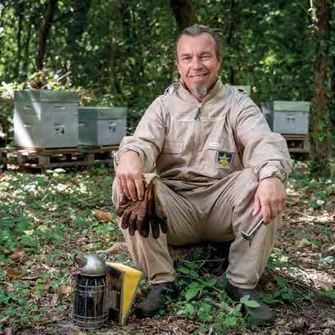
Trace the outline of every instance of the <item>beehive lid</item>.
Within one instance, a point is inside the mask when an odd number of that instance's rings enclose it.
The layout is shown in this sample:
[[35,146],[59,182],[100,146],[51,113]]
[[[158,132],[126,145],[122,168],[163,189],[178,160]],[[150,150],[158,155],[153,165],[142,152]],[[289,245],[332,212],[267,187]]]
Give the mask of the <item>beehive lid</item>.
[[14,101],[17,102],[38,101],[39,102],[58,102],[65,103],[74,102],[78,102],[78,96],[77,92],[71,91],[65,91],[45,90],[18,90],[14,92]]
[[80,107],[78,108],[78,112],[79,118],[88,119],[121,119],[126,118],[127,114],[127,109],[123,107],[94,107],[91,106],[87,107]]
[[309,112],[311,103],[306,101],[274,101],[274,111],[277,112],[283,111],[288,112],[286,111],[295,112]]

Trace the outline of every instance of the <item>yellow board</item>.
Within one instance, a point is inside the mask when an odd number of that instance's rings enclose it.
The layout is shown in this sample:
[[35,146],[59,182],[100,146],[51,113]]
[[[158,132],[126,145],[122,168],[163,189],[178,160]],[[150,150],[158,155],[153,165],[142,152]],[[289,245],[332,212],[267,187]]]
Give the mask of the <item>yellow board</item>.
[[107,276],[106,280],[107,284],[107,307],[108,319],[114,321],[120,325],[124,324],[129,313],[142,275],[141,271],[135,269],[120,263],[106,262],[106,268]]

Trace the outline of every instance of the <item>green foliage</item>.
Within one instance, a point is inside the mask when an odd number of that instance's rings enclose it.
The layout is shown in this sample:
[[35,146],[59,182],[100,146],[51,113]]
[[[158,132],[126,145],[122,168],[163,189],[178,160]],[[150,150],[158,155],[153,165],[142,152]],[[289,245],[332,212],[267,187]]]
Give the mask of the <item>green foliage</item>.
[[[74,253],[87,251],[92,252],[109,248],[112,242],[119,238],[120,233],[116,223],[108,221],[98,221],[95,209],[108,206],[112,209],[111,197],[113,174],[110,169],[98,167],[79,173],[56,170],[45,175],[35,175],[8,170],[2,177],[0,185],[0,222],[2,231],[0,239],[0,319],[9,320],[12,329],[27,327],[52,320],[51,314],[69,312],[72,303],[68,292],[64,298],[63,288],[72,286],[71,271],[74,266],[73,257]],[[50,302],[55,295],[56,299],[54,303],[55,311],[50,309]],[[124,253],[120,252],[119,257],[124,257]],[[0,328],[7,324],[5,320]],[[19,308],[19,317],[17,312]]]
[[320,294],[320,296],[327,297],[331,299],[335,300],[335,291],[333,290],[324,290],[326,291],[322,291],[318,294]]
[[278,276],[276,279],[276,284],[277,282],[278,287],[274,293],[270,294],[263,294],[262,297],[263,301],[268,304],[272,304],[281,303],[281,301],[284,301],[293,304],[291,305],[295,305],[295,298],[292,290],[288,286],[287,280],[283,278]]
[[196,262],[190,261],[185,261],[182,266],[178,267],[177,271],[179,275],[176,283],[178,291],[180,291],[178,301],[174,301],[170,308],[173,308],[177,316],[183,316],[191,320],[196,321],[199,326],[195,334],[199,334],[203,331],[208,332],[210,328],[221,334],[225,334],[233,330],[238,331],[245,330],[246,322],[241,313],[242,306],[245,305],[251,307],[258,307],[258,303],[249,299],[249,297],[242,298],[240,302],[234,303],[226,294],[224,289],[226,282],[222,280],[218,280],[208,276],[200,276],[197,270],[198,266]]
[[[0,58],[0,80],[10,84],[16,82],[27,87],[32,79],[41,79],[48,83],[47,87],[55,87],[55,83],[81,91],[82,103],[86,105],[125,106],[129,108],[129,133],[133,132],[137,122],[147,107],[156,96],[162,94],[167,86],[172,82],[178,80],[174,62],[175,43],[178,29],[171,9],[166,1],[153,2],[132,0],[117,2],[109,1],[101,2],[87,1],[75,2],[68,0],[58,1],[57,8],[50,32],[44,58],[45,74],[36,73],[35,62],[36,53],[39,48],[39,34],[46,8],[45,3],[39,1],[28,0],[24,1],[13,1],[1,6],[0,33],[0,46],[3,52]],[[265,4],[257,2],[236,1],[233,6],[228,2],[195,0],[191,3],[198,23],[209,25],[217,31],[223,45],[224,59],[220,75],[225,83],[240,85],[251,85],[253,89],[252,95],[256,102],[275,99],[311,100],[313,92],[313,62],[315,58],[316,39],[311,24],[310,2],[306,0],[299,2],[286,2],[270,1]],[[334,19],[330,25],[334,31]]]

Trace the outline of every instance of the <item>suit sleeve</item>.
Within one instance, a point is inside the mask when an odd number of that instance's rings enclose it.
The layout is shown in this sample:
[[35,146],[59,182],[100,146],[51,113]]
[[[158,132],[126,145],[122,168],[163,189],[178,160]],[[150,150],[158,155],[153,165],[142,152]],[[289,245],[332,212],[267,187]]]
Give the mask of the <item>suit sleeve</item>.
[[241,94],[237,94],[236,99],[236,103],[233,112],[235,116],[234,124],[236,139],[241,153],[244,166],[252,169],[256,176],[257,174],[259,181],[274,175],[278,177],[284,182],[287,180],[292,168],[291,160],[285,139],[281,135],[271,131],[262,113],[253,101],[249,98]]
[[133,151],[137,153],[141,160],[144,168],[144,173],[152,172],[155,168],[155,163],[159,154],[160,154],[164,141],[166,125],[165,124],[165,119],[164,96],[161,96],[154,101],[145,112],[138,125],[133,136],[128,136],[124,137],[120,144],[118,152],[115,155],[114,163],[117,167],[122,154],[127,151]]

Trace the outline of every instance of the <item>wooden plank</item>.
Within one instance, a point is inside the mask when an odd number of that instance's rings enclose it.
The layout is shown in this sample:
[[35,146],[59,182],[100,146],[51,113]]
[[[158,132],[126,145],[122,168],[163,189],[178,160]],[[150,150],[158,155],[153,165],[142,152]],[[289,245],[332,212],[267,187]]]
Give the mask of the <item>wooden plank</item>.
[[97,164],[113,164],[113,154],[109,147],[104,149],[106,150],[102,150],[99,148],[88,152],[75,151],[71,151],[65,150],[61,153],[59,149],[55,150],[36,151],[26,150],[18,150],[17,152],[18,162],[19,166],[29,168],[39,168],[43,172],[48,168],[60,167],[79,166],[85,166]]
[[288,147],[290,153],[301,153],[308,154],[310,151],[310,149],[309,136],[307,135],[287,134],[282,134],[282,135],[285,139],[287,143]]
[[79,147],[71,147],[53,148],[41,148],[31,147],[17,146],[14,148],[18,151],[22,151],[35,152],[52,153],[56,153],[75,152],[80,152],[80,151]]

